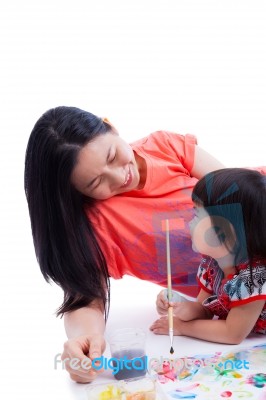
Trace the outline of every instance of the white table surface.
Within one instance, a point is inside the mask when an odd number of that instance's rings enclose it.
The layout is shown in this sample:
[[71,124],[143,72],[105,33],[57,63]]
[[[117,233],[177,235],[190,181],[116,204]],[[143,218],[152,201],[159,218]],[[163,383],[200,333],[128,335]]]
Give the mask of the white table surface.
[[[112,304],[108,321],[106,333],[118,328],[129,327],[140,327],[146,332],[147,336],[146,351],[148,358],[164,356],[169,358],[169,337],[156,335],[149,331],[149,327],[158,316],[155,309],[155,298],[160,288],[147,282],[142,282],[126,276],[122,281],[112,281]],[[253,346],[253,345],[265,343],[266,339],[264,335],[251,335],[239,345],[226,345],[207,342],[186,337],[174,337],[175,358],[187,356],[192,356],[196,354],[212,354],[216,352],[224,352]],[[64,393],[64,399],[85,399],[85,385],[74,383],[68,377],[66,371],[56,370],[53,376],[53,391],[57,390],[57,393]],[[104,372],[96,378],[95,383],[99,383],[114,380],[110,370]],[[108,344],[104,355],[106,357],[110,357],[110,352]]]

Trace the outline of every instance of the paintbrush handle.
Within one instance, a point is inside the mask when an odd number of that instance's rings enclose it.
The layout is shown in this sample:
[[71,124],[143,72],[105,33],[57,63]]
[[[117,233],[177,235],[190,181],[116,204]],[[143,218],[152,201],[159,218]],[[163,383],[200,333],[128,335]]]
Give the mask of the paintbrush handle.
[[168,301],[171,301],[172,299],[172,286],[171,271],[171,267],[170,248],[170,244],[169,225],[169,221],[167,218],[166,223],[166,252],[167,270],[167,278],[168,296]]
[[168,308],[168,318],[169,326],[169,330],[172,329],[173,331],[173,308],[172,306]]

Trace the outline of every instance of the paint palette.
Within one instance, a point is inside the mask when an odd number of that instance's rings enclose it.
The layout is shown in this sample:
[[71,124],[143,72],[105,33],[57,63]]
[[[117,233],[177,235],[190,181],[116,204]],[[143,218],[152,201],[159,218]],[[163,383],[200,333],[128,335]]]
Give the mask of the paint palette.
[[88,400],[166,400],[167,396],[163,393],[158,383],[154,378],[147,377],[139,379],[133,379],[116,382],[112,381],[100,384],[91,385],[86,388],[86,394]]
[[239,349],[233,352],[227,353],[216,352],[215,354],[198,354],[193,357],[186,358],[186,363],[181,363],[182,359],[176,359],[177,362],[171,365],[165,362],[158,366],[155,365],[157,374],[157,379],[161,384],[164,392],[169,400],[174,399],[218,400],[225,398],[232,400],[245,398],[257,400],[266,400],[266,343],[249,348]]

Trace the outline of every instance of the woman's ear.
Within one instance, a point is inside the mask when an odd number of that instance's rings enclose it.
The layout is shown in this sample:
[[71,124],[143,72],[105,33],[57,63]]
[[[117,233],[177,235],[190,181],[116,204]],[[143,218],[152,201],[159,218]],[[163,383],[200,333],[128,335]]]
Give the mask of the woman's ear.
[[101,120],[104,120],[102,121],[109,125],[111,130],[112,130],[112,132],[118,135],[118,131],[117,130],[114,126],[109,120],[107,117],[105,117]]

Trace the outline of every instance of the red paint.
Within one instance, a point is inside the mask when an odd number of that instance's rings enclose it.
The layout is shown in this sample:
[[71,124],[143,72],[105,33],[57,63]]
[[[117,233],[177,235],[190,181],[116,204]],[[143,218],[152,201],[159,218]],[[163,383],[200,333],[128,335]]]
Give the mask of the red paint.
[[225,391],[221,393],[221,397],[228,398],[232,396],[232,392],[228,391]]

